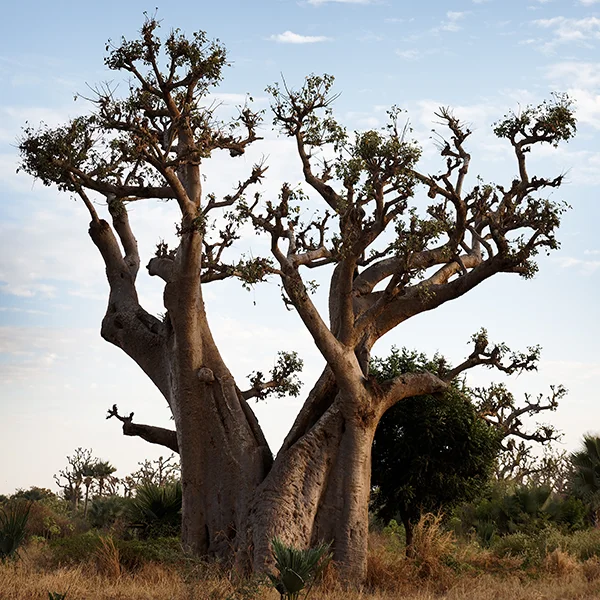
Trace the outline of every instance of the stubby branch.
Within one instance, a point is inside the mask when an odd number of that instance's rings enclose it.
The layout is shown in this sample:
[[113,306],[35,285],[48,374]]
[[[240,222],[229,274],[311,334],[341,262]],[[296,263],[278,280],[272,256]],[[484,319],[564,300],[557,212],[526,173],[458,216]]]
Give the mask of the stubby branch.
[[117,404],[108,410],[107,419],[115,417],[123,423],[123,434],[127,436],[134,436],[139,437],[150,443],[164,446],[170,449],[174,452],[179,453],[177,438],[176,432],[168,429],[141,424],[133,423],[133,412],[128,416],[122,416],[118,414]]

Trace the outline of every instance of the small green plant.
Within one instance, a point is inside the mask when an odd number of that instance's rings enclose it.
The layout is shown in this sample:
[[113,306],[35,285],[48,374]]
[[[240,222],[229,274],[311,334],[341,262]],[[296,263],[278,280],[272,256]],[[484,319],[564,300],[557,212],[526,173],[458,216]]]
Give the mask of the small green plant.
[[63,593],[56,592],[52,592],[48,591],[48,600],[65,600],[67,595],[67,592]]
[[10,504],[6,507],[0,509],[0,561],[17,556],[18,550],[24,539],[26,534],[26,528],[31,506],[31,503],[16,502]]
[[320,575],[331,559],[330,544],[322,544],[317,547],[303,550],[288,546],[275,537],[272,541],[272,548],[275,559],[276,575],[269,574],[269,578],[274,587],[280,594],[281,600],[296,600],[300,598],[300,593],[305,590],[304,598],[307,598],[316,579]]
[[143,539],[178,535],[181,526],[182,490],[180,481],[159,486],[153,483],[147,483],[137,488],[136,496],[131,502],[128,509],[129,517],[132,522],[132,527],[137,528]]

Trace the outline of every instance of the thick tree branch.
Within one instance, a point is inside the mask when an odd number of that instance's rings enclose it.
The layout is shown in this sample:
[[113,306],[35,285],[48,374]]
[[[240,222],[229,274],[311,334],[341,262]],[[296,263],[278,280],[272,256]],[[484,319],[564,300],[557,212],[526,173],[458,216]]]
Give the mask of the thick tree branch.
[[420,373],[406,373],[382,383],[381,386],[382,394],[379,401],[379,410],[381,415],[399,401],[410,397],[441,392],[448,388],[448,384],[445,380],[430,372],[422,372]]
[[127,436],[134,436],[139,437],[150,443],[165,446],[174,452],[179,453],[177,438],[176,432],[168,429],[135,423],[132,422],[134,414],[133,412],[127,417],[119,416],[116,403],[108,412],[107,419],[115,417],[123,423],[123,434]]

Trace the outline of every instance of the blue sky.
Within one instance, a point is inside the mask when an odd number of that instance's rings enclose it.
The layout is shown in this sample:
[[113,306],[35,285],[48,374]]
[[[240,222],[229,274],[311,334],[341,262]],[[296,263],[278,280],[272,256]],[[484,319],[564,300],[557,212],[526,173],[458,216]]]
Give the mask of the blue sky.
[[[577,102],[578,137],[559,150],[542,149],[531,157],[531,170],[545,176],[566,173],[567,184],[554,194],[572,204],[559,233],[562,249],[542,261],[539,275],[529,283],[514,276],[499,276],[467,296],[430,314],[421,315],[385,337],[374,351],[382,356],[392,344],[443,353],[456,362],[464,357],[470,335],[484,325],[493,337],[519,349],[539,342],[544,348],[539,372],[514,379],[510,384],[517,394],[547,392],[549,384],[562,383],[571,391],[556,413],[546,418],[564,431],[564,448],[573,449],[585,431],[600,431],[600,328],[598,316],[600,261],[598,186],[600,182],[600,0],[472,0],[408,2],[377,0],[290,0],[198,2],[182,1],[158,9],[164,33],[176,26],[187,32],[202,29],[226,44],[232,65],[216,95],[228,110],[250,93],[260,108],[269,107],[264,88],[284,75],[289,85],[299,85],[306,74],[327,72],[336,76],[336,116],[352,130],[383,126],[386,108],[394,103],[406,109],[415,134],[424,146],[423,168],[432,172],[440,166],[429,138],[438,106],[450,106],[475,129],[469,147],[473,158],[470,172],[492,181],[509,181],[516,169],[508,148],[491,135],[491,124],[506,112],[548,97],[552,91],[568,91]],[[155,7],[135,0],[116,3],[37,2],[24,0],[4,7],[0,30],[0,176],[0,437],[4,458],[0,472],[0,494],[31,485],[52,486],[52,475],[64,466],[65,456],[79,446],[90,447],[125,475],[144,459],[162,452],[138,439],[123,438],[117,423],[104,420],[107,407],[115,402],[141,422],[169,426],[165,402],[130,360],[98,336],[107,290],[100,258],[87,235],[87,216],[81,204],[16,172],[16,139],[24,122],[57,124],[87,109],[84,101],[72,99],[95,83],[118,78],[102,66],[106,39],[135,36],[146,10],[153,13]],[[206,290],[211,323],[228,363],[243,387],[245,374],[270,367],[278,349],[297,349],[305,361],[305,393],[323,364],[297,316],[282,307],[275,282],[247,293],[234,283],[223,283]],[[270,131],[267,115],[263,142],[234,165],[218,156],[206,164],[207,186],[226,194],[258,156],[267,155],[270,167],[264,193],[275,193],[282,181],[299,182],[302,175],[289,143]],[[130,215],[146,261],[158,239],[173,237],[176,214],[170,205],[160,203],[137,206]],[[264,401],[255,408],[275,451],[300,406],[298,399]],[[142,275],[139,289],[145,306],[156,314],[162,310],[158,283]],[[494,372],[482,371],[469,375],[474,385],[501,379]],[[259,253],[265,243],[246,235],[243,247]]]

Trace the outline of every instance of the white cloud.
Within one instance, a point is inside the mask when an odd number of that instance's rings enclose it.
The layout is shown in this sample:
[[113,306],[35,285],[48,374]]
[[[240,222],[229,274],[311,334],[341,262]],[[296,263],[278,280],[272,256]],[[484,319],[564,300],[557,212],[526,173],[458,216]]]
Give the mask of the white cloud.
[[554,35],[554,39],[550,42],[544,45],[544,50],[552,50],[554,46],[558,44],[578,42],[581,43],[591,40],[600,38],[600,18],[592,16],[578,19],[560,16],[547,19],[539,19],[532,22],[540,28],[551,30]]
[[559,89],[566,90],[570,97],[575,100],[576,115],[578,122],[590,125],[596,129],[600,129],[600,72],[600,63],[569,61],[563,61],[549,67],[546,72],[546,77]]
[[269,38],[272,40],[281,43],[302,44],[323,42],[331,39],[325,36],[306,36],[298,34],[288,30],[283,33],[273,35]]
[[422,54],[419,50],[415,49],[411,49],[407,50],[396,50],[396,54],[402,59],[411,61],[416,60],[422,58]]
[[466,15],[469,15],[468,11],[448,11],[446,14],[447,20],[442,22],[441,25],[433,30],[435,32],[443,31],[456,32],[463,28],[457,23],[464,19]]
[[581,275],[591,275],[600,268],[600,260],[587,260],[570,257],[562,257],[557,259],[559,265],[563,268],[571,269],[576,268]]
[[585,6],[590,6],[595,4],[600,3],[600,0],[579,0],[579,3]]
[[561,84],[564,88],[565,84],[569,87],[587,89],[600,87],[600,63],[569,61],[563,61],[547,67],[546,78],[551,80],[556,84]]

